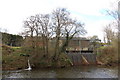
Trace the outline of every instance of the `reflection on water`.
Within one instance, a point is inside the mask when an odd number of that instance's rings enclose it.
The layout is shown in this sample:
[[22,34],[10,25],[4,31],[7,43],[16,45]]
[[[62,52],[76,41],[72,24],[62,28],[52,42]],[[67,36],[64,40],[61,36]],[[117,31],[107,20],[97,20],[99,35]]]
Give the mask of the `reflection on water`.
[[3,78],[117,78],[118,76],[118,70],[117,66],[116,68],[104,68],[92,66],[81,66],[79,67],[72,67],[68,68],[52,69],[41,69],[37,70],[39,69],[35,70],[35,69],[31,71],[20,70],[16,71],[3,71]]

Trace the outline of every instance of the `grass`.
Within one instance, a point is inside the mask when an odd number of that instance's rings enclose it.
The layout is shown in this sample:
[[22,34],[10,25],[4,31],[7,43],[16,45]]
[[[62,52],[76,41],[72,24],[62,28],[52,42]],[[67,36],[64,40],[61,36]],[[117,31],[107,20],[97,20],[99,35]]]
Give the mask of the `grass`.
[[22,49],[21,48],[21,47],[10,47],[14,50]]
[[17,69],[21,68],[25,68],[27,64],[27,62],[25,61],[27,61],[26,57],[22,56],[20,56],[21,52],[21,48],[19,47],[12,47],[4,45],[2,47],[2,65],[4,70]]
[[[23,51],[23,48],[19,47],[12,47],[4,45],[2,47],[2,59],[3,57],[2,62],[3,70],[10,70],[23,69],[27,68],[27,63],[28,57],[30,53],[28,53],[25,51]],[[42,51],[41,48],[37,50],[39,51],[37,54],[32,52],[32,53],[29,58],[32,58],[30,59],[31,65],[32,65],[39,68],[40,67],[49,67],[47,66],[52,67],[52,66],[54,67],[69,66],[71,63],[72,62],[68,59],[67,54],[66,56],[63,52],[60,56],[59,61],[58,61],[56,66],[54,66],[54,62],[55,64],[57,63],[52,61],[53,55],[53,50],[55,49],[50,49],[49,52],[49,57],[48,59],[44,57],[43,49]]]
[[10,47],[13,49],[20,49],[22,47]]
[[118,61],[118,53],[116,49],[117,48],[112,45],[110,45],[108,46],[100,47],[98,50],[98,51],[97,55],[99,60],[103,62],[104,64],[108,64],[117,63]]

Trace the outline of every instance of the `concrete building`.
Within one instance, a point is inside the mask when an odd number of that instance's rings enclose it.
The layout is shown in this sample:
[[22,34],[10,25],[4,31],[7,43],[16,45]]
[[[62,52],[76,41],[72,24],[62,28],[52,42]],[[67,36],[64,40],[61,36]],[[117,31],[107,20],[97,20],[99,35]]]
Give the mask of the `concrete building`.
[[[83,37],[74,37],[74,38],[70,40],[68,47],[67,46],[66,50],[89,50],[90,46],[90,40]],[[60,45],[62,45],[64,43],[65,39],[66,38],[60,38]]]

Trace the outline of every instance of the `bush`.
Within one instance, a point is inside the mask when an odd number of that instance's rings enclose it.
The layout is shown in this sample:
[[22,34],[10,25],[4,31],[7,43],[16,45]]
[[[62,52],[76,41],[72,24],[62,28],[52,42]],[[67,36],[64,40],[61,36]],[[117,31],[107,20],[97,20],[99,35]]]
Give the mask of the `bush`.
[[29,57],[30,55],[29,54],[21,53],[20,52],[20,56],[24,56]]
[[117,52],[116,47],[114,47],[111,45],[107,46],[105,46],[98,49],[98,59],[104,63],[105,63],[108,64],[106,63],[117,62],[118,60],[118,50]]

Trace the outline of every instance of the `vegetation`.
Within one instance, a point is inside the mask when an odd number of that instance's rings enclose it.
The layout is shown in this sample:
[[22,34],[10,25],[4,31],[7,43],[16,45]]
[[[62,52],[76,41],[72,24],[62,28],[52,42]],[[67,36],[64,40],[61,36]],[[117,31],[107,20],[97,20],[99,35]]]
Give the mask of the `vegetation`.
[[[27,62],[29,58],[30,60],[30,62],[31,66],[35,68],[40,68],[45,67],[43,68],[48,67],[66,67],[71,65],[71,62],[67,56],[68,55],[66,55],[63,53],[61,54],[57,63],[55,62],[50,61],[50,60],[49,58],[49,63],[46,62],[46,58],[42,57],[44,56],[39,55],[35,56],[36,58],[36,59],[31,58],[33,59],[31,59],[28,57],[31,56],[26,53],[23,53],[23,52],[22,48],[18,47],[20,48],[16,47],[12,47],[4,45],[2,45],[2,54],[3,52],[2,56],[3,60],[2,58],[2,64],[3,68],[1,69],[6,70],[13,70],[20,69],[24,69],[28,67]],[[37,58],[38,56],[40,58]]]
[[114,11],[107,10],[107,13],[115,19],[112,23],[108,24],[104,29],[105,36],[104,37],[104,43],[105,45],[104,46],[99,48],[98,51],[99,49],[98,55],[99,53],[98,57],[100,61],[101,60],[103,63],[110,65],[110,66],[119,62],[120,62],[119,57],[118,59],[119,50],[118,46],[120,45],[120,40],[119,42],[120,36],[118,35],[119,33],[118,27],[119,25],[118,24],[120,20],[119,18],[118,20],[118,11],[116,10],[112,10]]
[[[23,52],[24,52],[30,55],[29,58],[35,66],[37,64],[38,66],[39,61],[43,61],[44,63],[45,64],[49,66],[51,64],[49,63],[54,63],[58,64],[61,59],[60,56],[65,52],[66,48],[67,47],[70,40],[75,36],[79,36],[81,34],[85,34],[86,32],[84,28],[82,23],[78,21],[71,18],[70,19],[70,14],[66,9],[62,8],[58,8],[51,13],[53,14],[41,14],[29,17],[25,22],[24,20],[24,24],[25,32],[24,30],[23,34],[25,37],[25,39],[24,44],[22,48],[23,48]],[[60,38],[61,38],[64,37],[65,39],[64,43],[61,46],[60,42]],[[36,60],[33,59],[35,58]],[[64,59],[64,56],[63,57]]]
[[99,37],[95,35],[90,38],[90,42],[91,44],[90,45],[92,49],[94,52],[95,53],[99,52],[97,51],[97,47],[98,49],[101,45],[102,46],[101,40],[98,38]]
[[10,69],[8,70],[17,69],[21,69],[26,67],[27,65],[27,61],[26,63],[27,59],[24,57],[20,56],[21,52],[21,48],[17,48],[8,46],[6,45],[2,45],[2,69],[6,70]]
[[[24,32],[22,32],[23,36],[23,37],[18,35],[14,35],[6,33],[2,33],[2,42],[3,40],[2,49],[2,63],[3,69],[20,69],[27,68],[27,61],[29,58],[31,66],[35,68],[44,67],[63,67],[72,65],[72,63],[69,59],[65,53],[66,48],[67,48],[69,43],[72,38],[78,36],[82,35],[86,33],[86,31],[84,28],[84,24],[70,17],[70,14],[66,9],[62,8],[58,8],[51,13],[52,14],[40,14],[33,16],[31,16],[24,21]],[[100,43],[100,41],[97,36],[95,36],[91,37],[91,45],[93,48],[93,49],[97,55],[98,59],[104,63],[105,64],[113,65],[111,64],[113,63],[117,63],[118,61],[118,44],[120,44],[120,42],[118,39],[118,32],[113,30],[113,26],[115,25],[110,24],[109,25],[105,27],[104,32],[105,32],[104,43]],[[65,40],[64,40],[62,45],[60,42],[60,38],[65,38]],[[102,45],[101,47],[99,46]],[[24,40],[23,38],[24,36]]]
[[101,62],[105,64],[106,65],[110,65],[110,66],[114,64],[117,64],[118,62],[118,50],[115,49],[117,48],[111,45],[107,46],[101,47],[98,49],[98,54],[97,55],[99,56],[97,56]]
[[6,33],[0,32],[1,35],[2,33],[2,44],[8,45],[11,46],[21,46],[23,39],[23,37],[22,36],[10,34]]
[[[86,33],[86,31],[83,26],[83,23],[71,18],[70,15],[70,14],[66,9],[62,8],[58,8],[55,10],[50,14],[41,14],[29,17],[24,22],[24,32],[22,32],[22,33],[24,37],[24,41],[23,38],[21,36],[6,34],[5,32],[3,35],[3,43],[6,44],[6,45],[2,46],[3,48],[3,66],[4,68],[9,67],[25,68],[27,64],[26,62],[28,58],[29,59],[32,66],[33,67],[56,67],[69,66],[71,65],[71,61],[70,61],[65,53],[66,48],[71,39],[75,36],[78,36]],[[60,45],[60,38],[64,36],[65,40],[62,45],[61,43]],[[23,42],[21,46],[22,47],[9,47],[12,46],[17,46],[19,45],[15,43],[17,43],[21,44],[21,42]],[[9,46],[5,46],[7,45],[11,45]],[[23,64],[22,66],[22,62],[24,62]],[[21,40],[23,41],[18,41]]]

